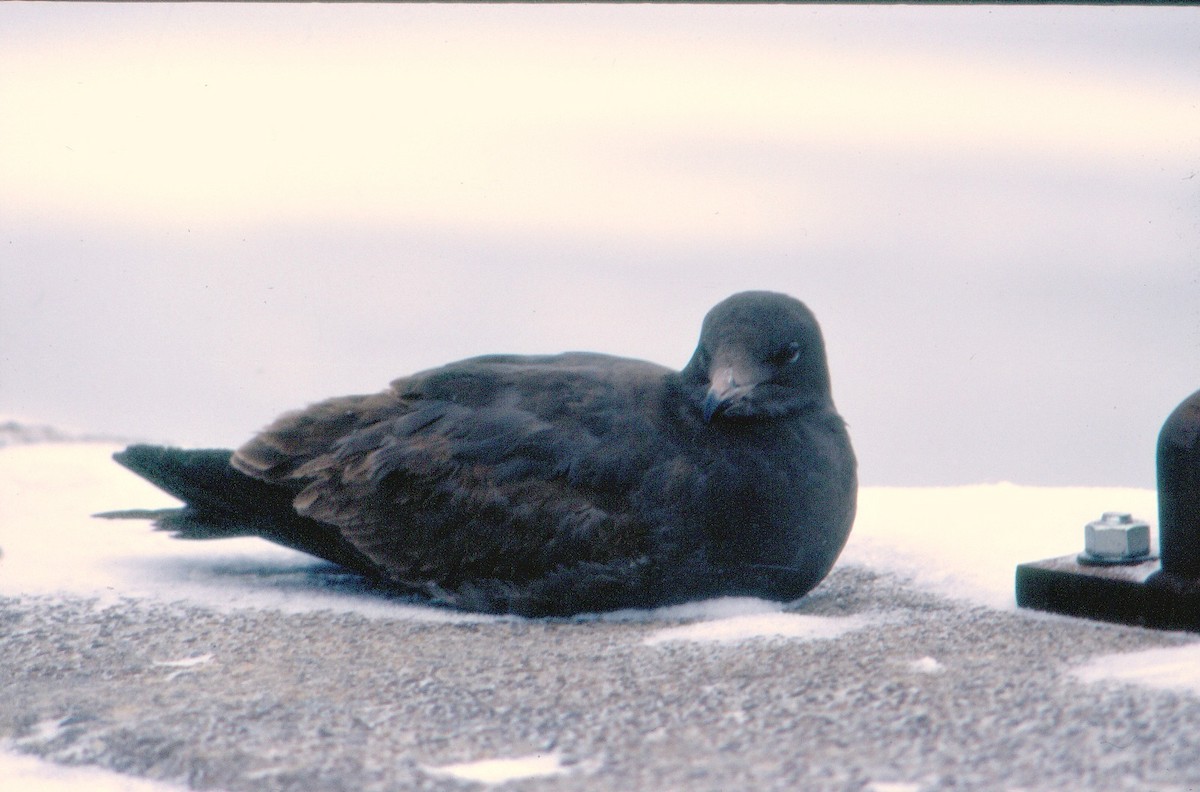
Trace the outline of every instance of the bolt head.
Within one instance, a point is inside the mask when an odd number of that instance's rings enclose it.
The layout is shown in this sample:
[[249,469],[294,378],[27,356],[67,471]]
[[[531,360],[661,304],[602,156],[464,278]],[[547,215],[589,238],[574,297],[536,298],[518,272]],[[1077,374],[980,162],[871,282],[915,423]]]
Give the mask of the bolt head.
[[1147,557],[1150,552],[1150,529],[1148,524],[1143,521],[1133,519],[1131,514],[1120,512],[1105,512],[1101,519],[1087,524],[1085,531],[1085,553],[1094,558],[1103,561],[1130,561]]

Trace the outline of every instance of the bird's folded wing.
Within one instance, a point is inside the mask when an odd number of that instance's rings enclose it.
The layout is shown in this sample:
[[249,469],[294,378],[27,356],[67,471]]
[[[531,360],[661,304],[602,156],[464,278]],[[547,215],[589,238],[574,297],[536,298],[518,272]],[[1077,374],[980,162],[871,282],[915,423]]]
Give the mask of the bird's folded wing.
[[603,453],[604,442],[579,422],[560,415],[557,421],[546,420],[512,397],[481,406],[468,406],[441,399],[403,397],[394,393],[327,402],[283,418],[235,454],[235,463],[242,471],[300,488],[293,504],[300,515],[338,527],[347,540],[396,579],[430,578],[449,584],[479,574],[521,580],[541,575],[563,563],[638,557],[646,532],[628,509],[628,493],[636,488],[630,477],[641,474],[637,460]]

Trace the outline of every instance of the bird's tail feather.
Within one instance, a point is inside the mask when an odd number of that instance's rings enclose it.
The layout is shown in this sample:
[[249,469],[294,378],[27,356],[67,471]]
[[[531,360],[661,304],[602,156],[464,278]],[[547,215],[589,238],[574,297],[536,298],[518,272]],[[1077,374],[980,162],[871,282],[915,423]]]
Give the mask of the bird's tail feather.
[[182,508],[157,510],[128,510],[103,513],[95,516],[116,519],[152,519],[157,529],[171,532],[178,539],[212,539],[255,536],[319,557],[371,577],[380,577],[378,568],[343,538],[337,528],[298,515],[291,504],[295,494],[288,488],[258,480],[235,469],[229,462],[233,452],[223,449],[183,449],[149,445],[133,445],[113,455],[115,461],[185,503]]
[[291,493],[235,471],[230,462],[232,451],[224,449],[183,449],[149,445],[134,445],[112,455],[115,461],[182,501],[195,511],[213,517],[220,515],[258,515],[265,512],[281,514],[290,509]]

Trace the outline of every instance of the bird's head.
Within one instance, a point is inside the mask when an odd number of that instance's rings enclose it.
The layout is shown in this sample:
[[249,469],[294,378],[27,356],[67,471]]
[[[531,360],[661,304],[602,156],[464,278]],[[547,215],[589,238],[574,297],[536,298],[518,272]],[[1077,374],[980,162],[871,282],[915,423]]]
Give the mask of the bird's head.
[[814,408],[832,407],[828,369],[822,336],[816,319],[803,303],[784,294],[762,291],[736,293],[711,309],[704,319],[697,350],[681,374],[690,398],[706,423],[786,417]]

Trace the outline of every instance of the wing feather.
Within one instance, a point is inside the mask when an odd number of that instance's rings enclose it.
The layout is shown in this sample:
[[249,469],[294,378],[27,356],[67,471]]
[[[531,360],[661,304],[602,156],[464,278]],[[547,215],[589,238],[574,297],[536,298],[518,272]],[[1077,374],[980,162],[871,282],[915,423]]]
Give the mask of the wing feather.
[[[399,582],[429,580],[451,588],[465,580],[484,577],[520,582],[543,576],[566,564],[626,562],[644,553],[648,528],[632,518],[628,500],[639,477],[637,444],[651,436],[648,410],[631,409],[627,394],[614,394],[610,384],[587,369],[517,366],[509,359],[400,380],[384,393],[330,400],[281,418],[233,455],[235,467],[257,477],[298,486],[294,506],[300,515],[337,527],[350,543]],[[556,397],[563,392],[574,394],[574,404]],[[648,366],[647,375],[660,376],[656,367]],[[612,443],[621,444],[621,453],[612,453]]]

